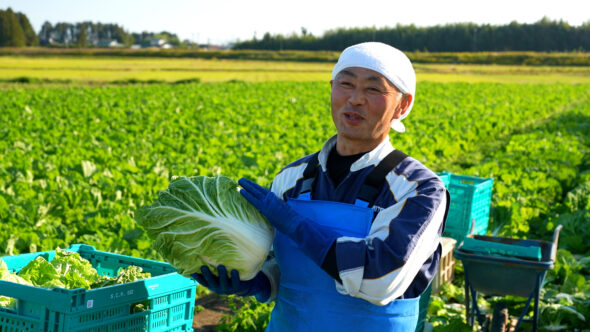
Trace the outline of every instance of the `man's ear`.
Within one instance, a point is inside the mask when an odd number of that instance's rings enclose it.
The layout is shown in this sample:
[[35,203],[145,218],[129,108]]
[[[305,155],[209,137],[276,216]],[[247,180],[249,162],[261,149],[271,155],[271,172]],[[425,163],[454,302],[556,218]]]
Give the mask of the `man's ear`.
[[400,103],[396,109],[393,116],[393,119],[399,119],[402,115],[406,113],[408,109],[411,104],[413,97],[411,94],[404,94]]
[[402,98],[401,104],[402,110],[403,108],[402,114],[405,114],[411,104],[411,103],[413,99],[413,95],[409,94],[404,94],[404,96]]

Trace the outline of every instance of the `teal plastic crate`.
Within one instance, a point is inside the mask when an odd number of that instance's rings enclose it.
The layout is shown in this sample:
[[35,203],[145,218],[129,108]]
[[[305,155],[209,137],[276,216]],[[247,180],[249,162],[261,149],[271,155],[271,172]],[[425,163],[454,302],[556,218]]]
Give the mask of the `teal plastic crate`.
[[[78,244],[71,246],[68,250],[78,252],[83,258],[88,259],[101,275],[114,276],[122,268],[132,265],[142,267],[145,272],[150,272],[153,277],[137,281],[90,290],[82,289],[71,290],[60,288],[48,289],[18,284],[0,280],[0,295],[11,297],[17,299],[16,309],[0,308],[0,331],[39,332],[56,332],[67,331],[78,332],[103,331],[116,332],[150,331],[154,332],[167,331],[192,331],[192,325],[197,281],[179,275],[174,268],[167,263],[131,257],[97,250],[89,245]],[[41,252],[2,257],[11,272],[18,272],[30,261],[41,255],[50,261],[55,255],[54,251]],[[133,308],[139,303],[147,304],[147,311],[134,312]]]
[[441,173],[436,173],[442,181],[445,186],[446,187],[448,188],[450,181],[451,173],[447,172],[439,172]]
[[444,235],[453,238],[459,242],[469,233],[473,223],[473,234],[477,234],[481,235],[486,234],[488,226],[492,194],[493,178],[482,178],[470,176],[459,175],[448,172],[441,172],[438,177],[448,177],[449,181],[447,187],[449,191],[451,199]]

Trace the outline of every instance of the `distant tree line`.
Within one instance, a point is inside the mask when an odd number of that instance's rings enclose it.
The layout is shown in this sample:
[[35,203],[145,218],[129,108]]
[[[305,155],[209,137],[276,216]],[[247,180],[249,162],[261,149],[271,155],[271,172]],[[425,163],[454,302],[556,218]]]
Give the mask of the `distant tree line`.
[[[309,50],[340,51],[350,45],[366,41],[378,41],[393,45],[405,51],[454,52],[536,51],[541,52],[558,51],[562,52],[579,51],[586,52],[590,51],[590,20],[580,26],[572,26],[562,21],[554,21],[544,18],[532,24],[520,24],[515,22],[505,25],[496,26],[487,24],[461,23],[422,27],[411,25],[398,25],[394,27],[374,28],[340,28],[327,31],[321,36],[315,36],[302,27],[301,34],[294,33],[287,36],[280,34],[274,35],[267,33],[260,39],[254,38],[250,40],[235,43],[232,49],[243,50]],[[134,45],[162,47],[162,43],[153,42],[163,40],[174,48],[195,49],[199,46],[188,40],[180,41],[177,35],[164,31],[157,33],[150,32],[130,33],[117,24],[107,24],[88,22],[52,24],[46,21],[37,36],[27,17],[22,13],[15,12],[9,9],[0,11],[0,46],[19,47],[27,46],[88,47],[110,47],[114,46],[127,47]]]
[[39,44],[39,40],[28,19],[24,14],[18,12],[16,13],[9,8],[6,10],[0,10],[0,46],[14,46],[18,47],[29,46],[35,46]]
[[303,27],[301,35],[293,34],[288,36],[265,34],[262,39],[255,39],[236,43],[233,49],[274,50],[330,50],[337,51],[354,44],[367,41],[377,41],[389,44],[406,51],[455,52],[508,51],[590,51],[590,21],[577,27],[562,21],[554,21],[544,18],[532,24],[520,24],[515,22],[505,25],[495,26],[487,24],[479,25],[472,23],[462,23],[442,25],[427,27],[417,27],[413,25],[398,25],[394,27],[376,28],[341,28],[325,32],[323,36],[317,37],[310,34]]
[[193,43],[187,40],[181,42],[177,35],[169,32],[163,31],[159,33],[150,32],[130,33],[117,24],[106,24],[89,22],[69,23],[60,22],[54,25],[49,22],[43,24],[38,35],[33,29],[27,17],[22,13],[15,13],[9,8],[5,10],[0,10],[0,46],[18,47],[31,46],[84,47],[107,47],[111,46],[129,47],[137,43],[143,47],[156,46],[162,46],[153,43],[153,40],[161,39],[176,48],[189,48],[194,47]]
[[42,26],[39,35],[40,45],[44,46],[53,45],[74,46],[78,47],[101,46],[107,46],[101,44],[115,41],[122,46],[131,46],[134,42],[133,36],[125,31],[123,28],[116,24],[106,24],[87,22],[73,23],[58,23],[54,25],[46,21]]

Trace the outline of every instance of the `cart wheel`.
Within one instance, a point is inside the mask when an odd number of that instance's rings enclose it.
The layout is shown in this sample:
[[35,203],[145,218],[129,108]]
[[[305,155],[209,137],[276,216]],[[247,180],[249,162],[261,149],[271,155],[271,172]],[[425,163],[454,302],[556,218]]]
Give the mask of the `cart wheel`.
[[491,325],[490,332],[506,332],[506,328],[508,323],[509,313],[506,304],[503,302],[499,302],[495,304]]

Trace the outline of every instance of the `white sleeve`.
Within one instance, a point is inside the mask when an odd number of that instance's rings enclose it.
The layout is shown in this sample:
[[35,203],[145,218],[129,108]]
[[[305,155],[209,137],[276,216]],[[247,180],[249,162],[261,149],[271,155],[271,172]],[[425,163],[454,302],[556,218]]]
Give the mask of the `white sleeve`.
[[270,283],[271,288],[270,297],[265,303],[268,303],[276,300],[277,296],[280,277],[280,271],[277,263],[276,258],[272,257],[265,262],[262,267],[262,271],[267,277]]

